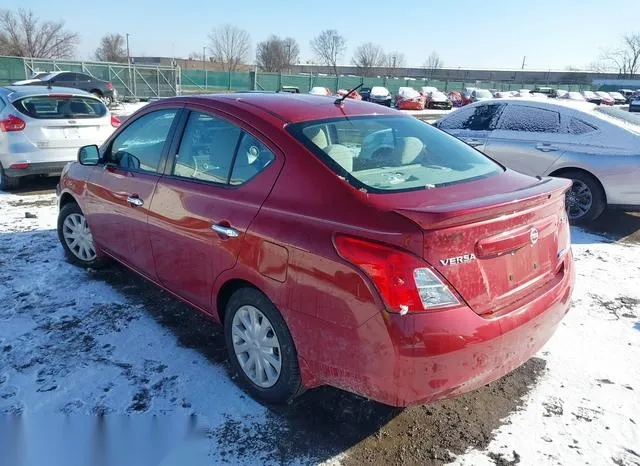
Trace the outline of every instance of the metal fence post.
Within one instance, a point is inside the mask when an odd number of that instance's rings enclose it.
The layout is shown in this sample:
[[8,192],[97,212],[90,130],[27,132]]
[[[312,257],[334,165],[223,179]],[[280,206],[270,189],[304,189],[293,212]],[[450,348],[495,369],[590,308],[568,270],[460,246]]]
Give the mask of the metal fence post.
[[156,78],[157,85],[156,92],[159,97],[160,97],[160,74],[159,67],[156,67]]
[[340,87],[340,75],[336,75],[335,80],[335,91],[337,94],[337,92]]
[[231,90],[231,69],[229,69],[228,72],[228,90]]

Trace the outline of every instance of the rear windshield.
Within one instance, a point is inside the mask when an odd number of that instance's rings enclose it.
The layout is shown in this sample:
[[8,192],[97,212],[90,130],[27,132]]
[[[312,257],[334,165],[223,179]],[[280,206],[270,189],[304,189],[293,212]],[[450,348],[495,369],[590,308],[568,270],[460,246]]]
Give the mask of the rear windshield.
[[464,143],[431,126],[411,117],[385,116],[367,116],[306,122],[288,126],[288,130],[339,175],[345,177],[354,187],[380,193],[435,188],[487,177],[500,173],[503,169],[499,165]]
[[59,119],[72,118],[76,119],[85,118],[99,118],[105,116],[107,112],[106,106],[101,102],[95,99],[89,97],[75,96],[34,96],[32,97],[26,97],[13,102],[14,107],[22,113],[30,117],[38,119]]

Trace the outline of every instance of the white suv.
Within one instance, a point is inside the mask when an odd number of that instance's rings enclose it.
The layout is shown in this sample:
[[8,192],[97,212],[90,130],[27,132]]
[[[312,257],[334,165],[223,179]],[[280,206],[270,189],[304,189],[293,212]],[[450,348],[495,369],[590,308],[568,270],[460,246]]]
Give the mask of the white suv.
[[52,87],[10,87],[0,87],[0,190],[16,188],[19,184],[21,178],[28,175],[57,176],[68,162],[76,161],[78,148],[90,144],[100,145],[121,122],[112,116],[102,101],[86,92],[75,89]]

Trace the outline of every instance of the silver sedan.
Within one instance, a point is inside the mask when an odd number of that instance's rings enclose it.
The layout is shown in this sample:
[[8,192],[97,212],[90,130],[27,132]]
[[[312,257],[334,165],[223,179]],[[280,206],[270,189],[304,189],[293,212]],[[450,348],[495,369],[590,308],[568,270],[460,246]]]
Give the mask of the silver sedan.
[[465,141],[509,168],[533,176],[555,176],[573,179],[573,185],[566,197],[568,216],[575,223],[593,221],[607,208],[630,210],[640,210],[640,116],[620,109],[585,103],[550,100],[501,99],[481,102],[459,109],[439,120],[435,126]]

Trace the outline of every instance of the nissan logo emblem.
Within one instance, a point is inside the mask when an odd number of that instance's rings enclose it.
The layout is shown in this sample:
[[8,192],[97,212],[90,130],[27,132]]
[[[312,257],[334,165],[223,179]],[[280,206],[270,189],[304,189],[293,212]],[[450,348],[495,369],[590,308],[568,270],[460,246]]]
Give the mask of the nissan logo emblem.
[[539,236],[539,233],[537,229],[536,228],[532,228],[529,235],[530,239],[530,242],[532,246],[536,244],[538,240]]

